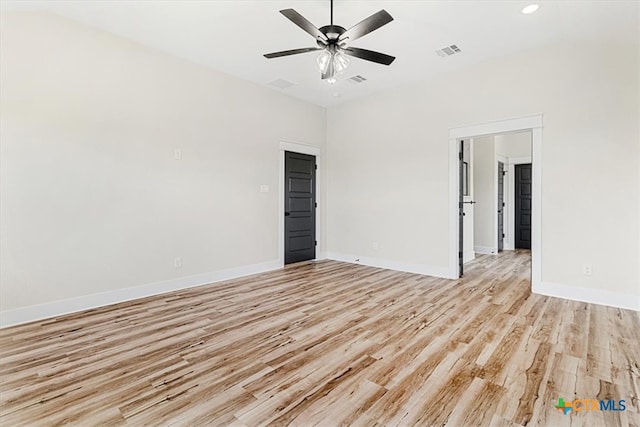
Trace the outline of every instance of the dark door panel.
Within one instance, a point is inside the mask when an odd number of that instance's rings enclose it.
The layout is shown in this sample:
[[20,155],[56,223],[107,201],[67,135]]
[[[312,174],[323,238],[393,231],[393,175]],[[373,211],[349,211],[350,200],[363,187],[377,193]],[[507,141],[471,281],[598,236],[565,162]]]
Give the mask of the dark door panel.
[[498,251],[502,251],[504,247],[504,181],[504,162],[498,162],[498,173],[497,212],[498,216],[497,217]]
[[289,152],[285,152],[285,264],[315,259],[316,232],[315,227],[316,204],[315,187],[315,172],[316,164],[314,156]]
[[515,165],[515,248],[531,249],[531,234],[532,184],[532,164]]
[[464,229],[463,225],[464,219],[464,190],[463,186],[464,174],[464,140],[461,140],[459,147],[459,214],[459,233],[458,250],[459,277],[463,277],[464,269],[463,265],[464,263],[463,255],[464,245]]
[[296,192],[289,190],[290,195],[287,210],[291,214],[296,213],[304,215],[304,214],[311,215],[313,210],[313,201],[311,195],[313,194],[310,192]]

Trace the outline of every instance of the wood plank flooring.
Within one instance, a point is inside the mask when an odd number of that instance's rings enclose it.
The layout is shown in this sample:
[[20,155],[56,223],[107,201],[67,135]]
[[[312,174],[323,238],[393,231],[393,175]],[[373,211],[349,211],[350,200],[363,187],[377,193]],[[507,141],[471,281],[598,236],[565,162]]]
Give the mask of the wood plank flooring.
[[[167,294],[0,330],[0,425],[213,425],[236,426],[281,425],[314,426],[476,425],[499,426],[640,426],[640,314],[636,312],[530,294],[530,257],[527,251],[507,251],[498,256],[482,256],[471,263],[463,280],[448,280],[331,261],[297,264],[278,271]],[[626,411],[571,411],[566,415],[553,407],[559,398],[626,400]]]

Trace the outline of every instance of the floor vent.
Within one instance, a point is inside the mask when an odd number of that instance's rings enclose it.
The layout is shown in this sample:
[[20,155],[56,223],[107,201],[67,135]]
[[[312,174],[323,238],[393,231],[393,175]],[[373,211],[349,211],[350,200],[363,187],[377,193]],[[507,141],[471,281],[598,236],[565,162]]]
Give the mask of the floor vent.
[[295,83],[289,81],[284,79],[277,79],[267,84],[276,87],[280,89],[286,89],[290,87],[295,85]]
[[367,79],[360,75],[356,75],[348,79],[348,81],[355,84],[356,83],[361,83],[367,80]]
[[461,53],[461,49],[456,45],[451,45],[438,50],[436,50],[436,54],[441,57],[445,57],[455,55],[453,54]]

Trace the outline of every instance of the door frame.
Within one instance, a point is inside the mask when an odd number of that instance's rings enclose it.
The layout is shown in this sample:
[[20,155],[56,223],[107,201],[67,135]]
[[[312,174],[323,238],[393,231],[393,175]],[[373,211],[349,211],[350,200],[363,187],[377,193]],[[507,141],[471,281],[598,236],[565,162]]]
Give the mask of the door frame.
[[532,130],[532,171],[533,175],[532,208],[532,289],[538,288],[541,283],[542,270],[541,266],[542,206],[541,202],[542,184],[543,113],[507,119],[455,127],[449,130],[449,232],[449,279],[459,279],[458,254],[459,231],[458,204],[459,181],[458,152],[460,139],[478,136]]
[[316,202],[318,206],[315,217],[316,227],[315,234],[315,238],[318,243],[316,247],[316,256],[315,260],[322,258],[324,250],[320,236],[321,232],[321,226],[320,213],[323,206],[321,180],[321,149],[320,147],[281,140],[279,146],[279,167],[278,190],[278,263],[280,268],[284,267],[284,252],[285,248],[284,239],[285,228],[284,223],[285,163],[285,153],[286,151],[315,156],[317,168],[315,179],[315,192]]

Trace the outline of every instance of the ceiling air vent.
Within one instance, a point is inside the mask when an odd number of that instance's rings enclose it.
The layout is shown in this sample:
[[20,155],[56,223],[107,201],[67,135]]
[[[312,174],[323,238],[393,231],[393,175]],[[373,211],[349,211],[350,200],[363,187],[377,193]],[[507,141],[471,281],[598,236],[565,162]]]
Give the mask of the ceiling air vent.
[[349,82],[352,83],[361,83],[367,80],[367,79],[360,75],[356,75],[348,79]]
[[284,79],[277,79],[267,84],[273,86],[280,89],[286,89],[290,87],[295,85],[295,83],[289,81]]
[[452,56],[453,55],[461,52],[461,49],[456,45],[451,45],[438,50],[436,50],[436,54],[443,58],[448,56]]

